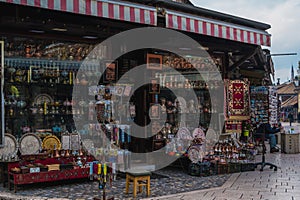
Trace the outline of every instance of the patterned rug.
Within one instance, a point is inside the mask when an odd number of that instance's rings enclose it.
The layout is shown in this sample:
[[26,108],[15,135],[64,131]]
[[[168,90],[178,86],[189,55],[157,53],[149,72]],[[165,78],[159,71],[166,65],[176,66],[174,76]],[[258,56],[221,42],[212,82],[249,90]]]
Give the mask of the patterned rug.
[[246,79],[242,80],[226,80],[225,83],[225,87],[226,103],[225,101],[227,119],[232,120],[245,120],[249,119],[250,113],[250,106],[249,108],[250,103],[249,96],[250,98],[249,91],[249,81]]

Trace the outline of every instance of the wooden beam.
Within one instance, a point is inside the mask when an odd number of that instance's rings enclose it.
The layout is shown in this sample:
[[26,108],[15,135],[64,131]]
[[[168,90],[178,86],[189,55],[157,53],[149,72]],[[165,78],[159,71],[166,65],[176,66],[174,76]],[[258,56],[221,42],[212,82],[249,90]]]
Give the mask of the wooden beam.
[[255,55],[258,51],[258,47],[256,47],[256,48],[249,52],[250,53],[244,56],[239,60],[232,65],[228,71],[231,71],[242,65],[246,60]]

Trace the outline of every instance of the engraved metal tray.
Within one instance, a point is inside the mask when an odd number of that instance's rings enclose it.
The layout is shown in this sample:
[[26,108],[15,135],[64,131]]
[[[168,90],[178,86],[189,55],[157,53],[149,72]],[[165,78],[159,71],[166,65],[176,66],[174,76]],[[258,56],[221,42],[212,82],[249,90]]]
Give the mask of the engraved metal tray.
[[15,137],[11,134],[5,133],[4,140],[4,144],[3,148],[0,148],[0,156],[9,156],[16,155],[18,150],[18,143]]
[[41,148],[41,144],[42,144],[41,140],[38,136],[33,133],[27,133],[22,136],[19,142],[20,151],[22,155],[26,155],[37,154],[40,152]]

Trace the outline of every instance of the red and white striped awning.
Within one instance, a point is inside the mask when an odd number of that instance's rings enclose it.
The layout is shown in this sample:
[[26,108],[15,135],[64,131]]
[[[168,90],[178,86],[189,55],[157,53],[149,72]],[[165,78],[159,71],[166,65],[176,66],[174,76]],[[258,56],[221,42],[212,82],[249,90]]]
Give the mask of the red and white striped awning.
[[234,24],[216,20],[206,18],[197,16],[189,15],[173,11],[166,10],[166,28],[170,28],[178,30],[196,33],[214,37],[226,39],[250,44],[260,45],[267,46],[271,46],[271,35],[265,31],[244,26]]
[[157,13],[155,8],[150,7],[136,4],[119,2],[115,1],[87,0],[0,0],[0,2],[12,3],[26,6],[30,6],[47,9],[67,12],[86,15],[94,16],[124,21],[144,24],[157,26]]

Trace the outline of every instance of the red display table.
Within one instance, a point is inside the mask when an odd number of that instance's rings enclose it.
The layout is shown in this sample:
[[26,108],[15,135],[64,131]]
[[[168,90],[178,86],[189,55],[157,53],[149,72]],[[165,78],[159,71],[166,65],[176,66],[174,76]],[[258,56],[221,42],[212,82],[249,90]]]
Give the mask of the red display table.
[[18,164],[19,161],[0,161],[0,180],[3,184],[3,187],[5,187],[7,183],[8,179],[9,166],[16,166],[14,165]]
[[[29,161],[27,160],[22,160],[15,162],[7,163],[7,168],[3,170],[8,172],[8,178],[5,180],[8,180],[8,185],[9,191],[13,186],[15,193],[17,190],[17,186],[20,185],[30,184],[42,182],[51,182],[65,180],[88,178],[89,174],[89,167],[80,168],[79,166],[73,165],[77,158],[77,157],[70,156],[70,157],[51,158],[37,159]],[[29,164],[33,165],[40,164],[47,166],[51,165],[56,164],[58,165],[60,170],[54,170],[44,171],[29,173],[25,173],[21,171],[20,173],[15,173],[10,169],[15,168],[19,168],[22,166],[28,166]],[[94,157],[90,156],[81,156],[82,160],[84,160],[83,167],[86,164],[84,163],[94,161]],[[68,168],[64,168],[65,165],[68,165]]]
[[18,174],[13,173],[9,172],[9,174],[8,187],[10,191],[13,185],[15,193],[17,190],[17,186],[20,185],[37,183],[42,182],[50,182],[64,180],[79,179],[84,178],[88,178],[89,174],[89,168],[79,168],[77,169],[59,170],[55,170],[51,171],[34,173]]

